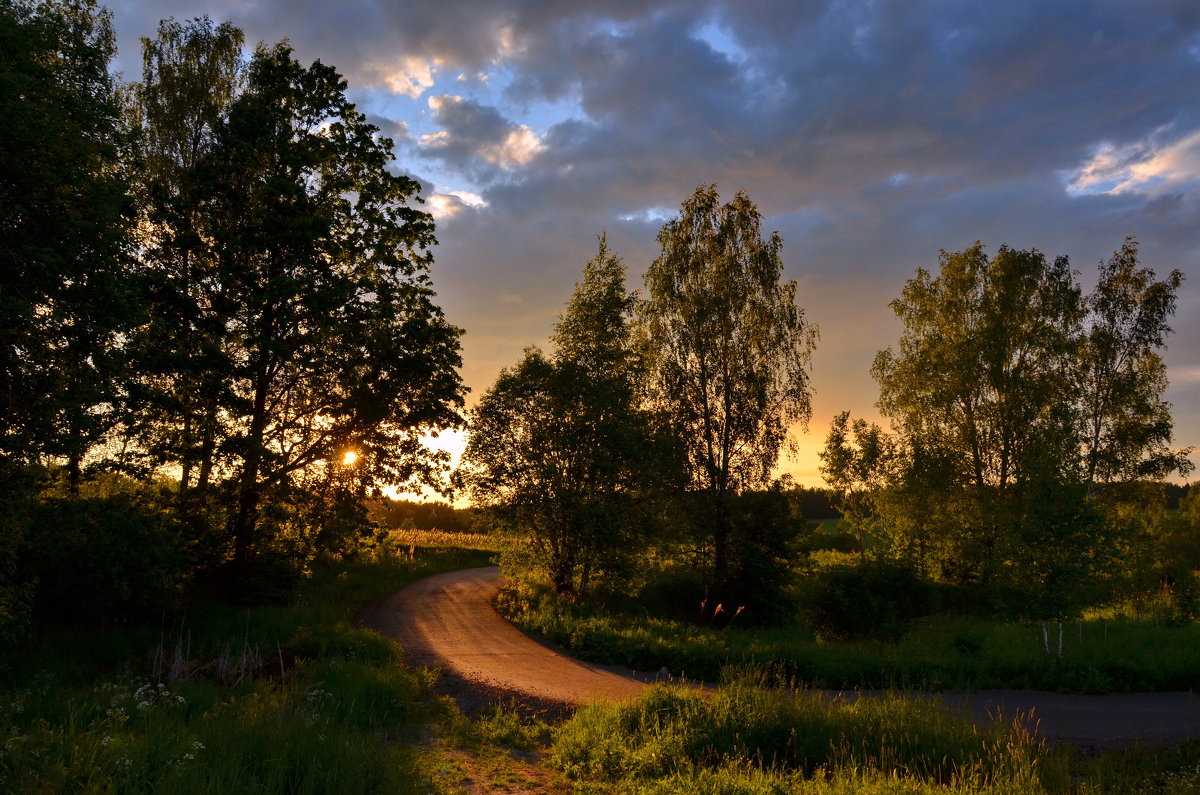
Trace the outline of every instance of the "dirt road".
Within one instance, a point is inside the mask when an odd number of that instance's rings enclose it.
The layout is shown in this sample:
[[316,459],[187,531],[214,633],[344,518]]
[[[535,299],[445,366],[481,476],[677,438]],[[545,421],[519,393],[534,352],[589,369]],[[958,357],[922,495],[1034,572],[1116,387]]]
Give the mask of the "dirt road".
[[[540,702],[577,705],[597,700],[610,701],[636,696],[654,676],[580,662],[526,635],[497,614],[490,603],[499,586],[499,569],[490,567],[457,571],[431,577],[402,589],[362,616],[365,623],[402,643],[407,664],[435,666],[468,686],[502,693],[517,694]],[[1046,738],[1087,748],[1106,749],[1144,742],[1160,743],[1200,738],[1200,696],[1187,693],[1123,694],[1094,696],[1024,691],[979,691],[970,693],[929,694],[954,707],[966,709],[975,720],[986,721],[992,715],[1033,714]]]
[[578,661],[535,641],[497,614],[490,603],[499,586],[499,568],[488,567],[456,571],[432,576],[401,589],[364,616],[364,622],[400,642],[408,665],[434,666],[473,685],[530,696],[541,701],[575,705],[598,700],[609,701],[636,696],[646,685],[646,678],[638,678],[631,672]]

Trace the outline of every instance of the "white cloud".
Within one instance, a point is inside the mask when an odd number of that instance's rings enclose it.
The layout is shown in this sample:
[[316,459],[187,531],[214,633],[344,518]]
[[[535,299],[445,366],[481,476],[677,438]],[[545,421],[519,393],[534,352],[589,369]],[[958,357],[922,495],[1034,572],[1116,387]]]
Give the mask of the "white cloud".
[[628,213],[617,215],[619,220],[627,222],[654,223],[660,223],[674,217],[678,212],[677,210],[663,206],[651,206]]
[[449,144],[450,140],[450,136],[449,132],[445,130],[441,130],[434,133],[425,134],[419,137],[419,141],[422,146],[431,147],[441,147]]
[[438,220],[453,217],[466,208],[487,206],[486,200],[479,194],[463,190],[452,190],[433,194],[426,198],[426,205],[430,213]]
[[501,142],[481,148],[479,155],[486,160],[504,169],[510,169],[527,163],[543,149],[541,140],[531,128],[522,124],[512,128]]
[[393,93],[406,95],[412,98],[417,98],[434,85],[437,62],[418,57],[409,56],[396,63],[382,64],[373,64],[366,67],[365,72]]
[[1163,126],[1141,141],[1120,146],[1106,142],[1096,147],[1091,158],[1074,171],[1066,175],[1068,192],[1075,195],[1104,193],[1108,194],[1141,193],[1154,195],[1179,190],[1200,182],[1200,128],[1180,137],[1169,138],[1169,129]]

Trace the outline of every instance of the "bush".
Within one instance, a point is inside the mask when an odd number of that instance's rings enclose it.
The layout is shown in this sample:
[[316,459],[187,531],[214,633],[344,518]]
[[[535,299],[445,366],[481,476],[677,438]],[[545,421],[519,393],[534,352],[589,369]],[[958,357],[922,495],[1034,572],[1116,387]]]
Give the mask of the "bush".
[[18,569],[24,579],[37,581],[33,609],[42,617],[64,620],[109,620],[151,615],[178,597],[191,572],[182,532],[176,522],[164,511],[139,502],[128,494],[95,498],[54,498],[41,501],[31,509],[29,530],[19,557]]
[[897,562],[879,561],[865,561],[857,565],[837,565],[815,572],[801,586],[801,616],[822,639],[841,642],[865,638],[895,640],[902,634],[911,620],[934,611],[936,599],[931,584],[920,578],[912,568]]

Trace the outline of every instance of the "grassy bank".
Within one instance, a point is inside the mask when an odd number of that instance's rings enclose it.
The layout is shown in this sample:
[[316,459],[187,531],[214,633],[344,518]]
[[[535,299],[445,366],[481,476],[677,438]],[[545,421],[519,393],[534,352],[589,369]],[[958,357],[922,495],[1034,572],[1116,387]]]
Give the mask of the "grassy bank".
[[432,674],[402,667],[399,646],[374,632],[353,625],[356,609],[428,574],[487,563],[488,554],[476,551],[418,550],[416,554],[332,565],[317,573],[289,603],[245,609],[207,601],[152,627],[91,627],[43,633],[40,639],[6,655],[5,687],[0,696],[0,791],[161,792],[430,792],[435,787],[414,739],[418,726],[454,721],[457,709],[432,692]]
[[599,793],[821,793],[939,793],[1185,793],[1200,790],[1200,741],[1169,750],[1143,748],[1086,759],[1064,749],[1051,751],[1020,727],[1001,723],[979,730],[963,717],[923,701],[897,695],[848,703],[798,688],[762,687],[762,679],[741,679],[730,682],[708,699],[686,689],[658,686],[633,703],[583,708],[556,732],[552,760],[575,780],[581,791]]
[[803,625],[769,629],[728,628],[716,630],[687,622],[572,605],[532,591],[509,592],[500,605],[518,625],[565,647],[589,661],[655,671],[663,668],[693,678],[715,680],[725,665],[767,665],[811,686],[825,688],[991,689],[1010,688],[1092,693],[1199,690],[1200,686],[1200,625],[1168,626],[1152,618],[1114,612],[1064,624],[1062,654],[1058,654],[1058,625],[1049,626],[1050,653],[1045,652],[1042,627],[966,616],[936,616],[918,620],[896,641],[821,642]]

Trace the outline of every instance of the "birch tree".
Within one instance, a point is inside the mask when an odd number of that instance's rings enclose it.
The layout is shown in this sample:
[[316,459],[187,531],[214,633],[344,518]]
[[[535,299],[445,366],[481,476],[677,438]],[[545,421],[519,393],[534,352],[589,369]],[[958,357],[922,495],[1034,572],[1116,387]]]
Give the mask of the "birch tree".
[[671,419],[686,457],[690,487],[703,500],[703,531],[710,556],[712,583],[718,594],[734,579],[731,557],[731,499],[741,491],[766,487],[792,424],[806,424],[811,414],[810,366],[818,333],[796,302],[796,282],[783,280],[782,241],[777,232],[764,237],[760,211],[744,192],[738,192],[730,203],[721,205],[715,185],[704,185],[683,202],[679,217],[666,223],[657,237],[662,251],[645,274],[646,298],[640,309],[640,320],[649,352],[653,399]]

